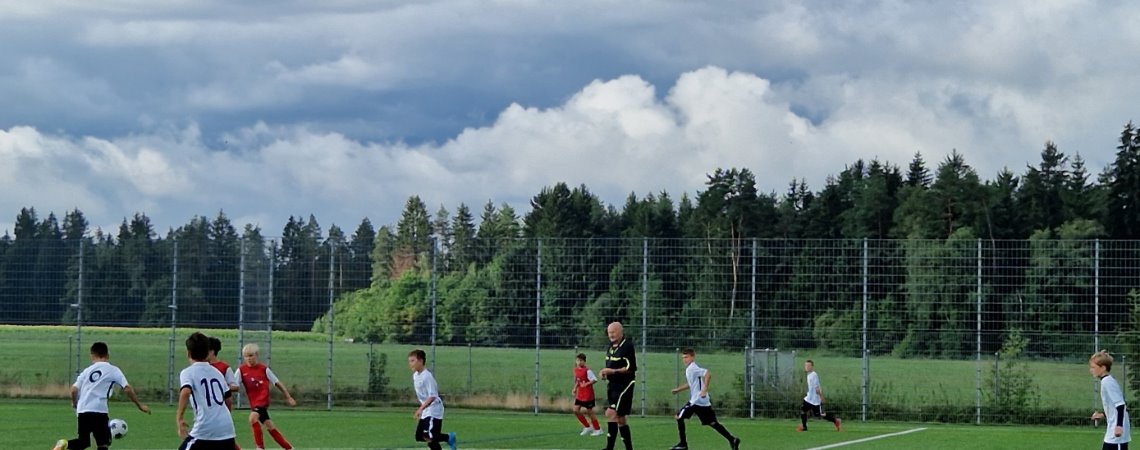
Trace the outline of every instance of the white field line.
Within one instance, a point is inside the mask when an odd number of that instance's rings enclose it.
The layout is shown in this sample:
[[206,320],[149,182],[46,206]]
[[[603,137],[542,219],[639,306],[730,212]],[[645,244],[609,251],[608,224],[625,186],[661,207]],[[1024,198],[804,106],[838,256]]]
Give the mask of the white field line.
[[927,428],[916,428],[904,431],[880,435],[849,441],[842,442],[808,449],[809,450],[822,450],[851,445],[875,440],[908,434],[925,430]]

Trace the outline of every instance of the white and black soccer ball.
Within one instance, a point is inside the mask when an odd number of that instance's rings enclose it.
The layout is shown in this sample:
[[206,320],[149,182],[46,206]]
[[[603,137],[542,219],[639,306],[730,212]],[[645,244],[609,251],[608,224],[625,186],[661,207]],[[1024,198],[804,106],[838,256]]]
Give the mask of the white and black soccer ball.
[[119,439],[123,438],[127,434],[128,428],[127,424],[124,420],[120,419],[113,419],[109,421],[109,427],[111,435],[114,439]]

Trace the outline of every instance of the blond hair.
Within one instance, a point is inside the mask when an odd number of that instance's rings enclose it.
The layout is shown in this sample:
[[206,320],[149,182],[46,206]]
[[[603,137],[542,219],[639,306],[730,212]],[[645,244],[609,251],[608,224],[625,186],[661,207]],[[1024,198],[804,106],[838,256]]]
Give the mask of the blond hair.
[[259,354],[259,346],[255,343],[250,343],[243,346],[242,351],[243,355],[250,354]]
[[1102,350],[1091,355],[1089,361],[1097,365],[1105,368],[1106,372],[1110,372],[1112,367],[1113,362],[1113,358],[1107,350]]

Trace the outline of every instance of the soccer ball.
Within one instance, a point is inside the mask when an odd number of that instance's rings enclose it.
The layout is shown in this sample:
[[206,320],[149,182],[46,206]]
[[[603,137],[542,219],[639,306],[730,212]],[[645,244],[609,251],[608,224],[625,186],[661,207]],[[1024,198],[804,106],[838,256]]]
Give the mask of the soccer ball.
[[112,437],[116,439],[120,439],[124,437],[127,433],[128,429],[127,424],[124,420],[120,419],[113,419],[109,421],[109,427]]

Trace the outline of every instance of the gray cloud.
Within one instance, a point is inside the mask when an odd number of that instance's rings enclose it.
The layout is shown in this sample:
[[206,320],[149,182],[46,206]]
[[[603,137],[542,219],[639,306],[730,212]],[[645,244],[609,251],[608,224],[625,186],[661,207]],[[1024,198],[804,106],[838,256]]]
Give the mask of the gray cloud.
[[857,158],[880,158],[904,165],[916,150],[934,161],[956,148],[987,178],[1005,165],[1017,170],[1035,161],[1044,141],[1055,140],[1066,153],[1081,152],[1097,170],[1110,161],[1119,127],[1134,114],[1130,99],[1140,98],[1129,53],[1140,45],[1140,7],[1123,1],[945,2],[722,2],[713,6],[683,2],[287,2],[145,2],[122,0],[91,5],[60,1],[6,3],[0,22],[0,58],[0,96],[18,107],[0,108],[0,154],[14,163],[4,165],[0,214],[27,206],[60,212],[78,206],[104,227],[143,209],[162,226],[177,226],[196,214],[226,213],[258,222],[274,234],[289,214],[313,214],[349,229],[365,214],[380,224],[393,221],[407,195],[420,194],[432,205],[508,201],[520,206],[543,186],[556,182],[583,183],[617,204],[630,192],[693,192],[715,166],[748,166],[759,174],[764,189],[781,191],[792,176],[805,177],[818,189],[824,177]]

